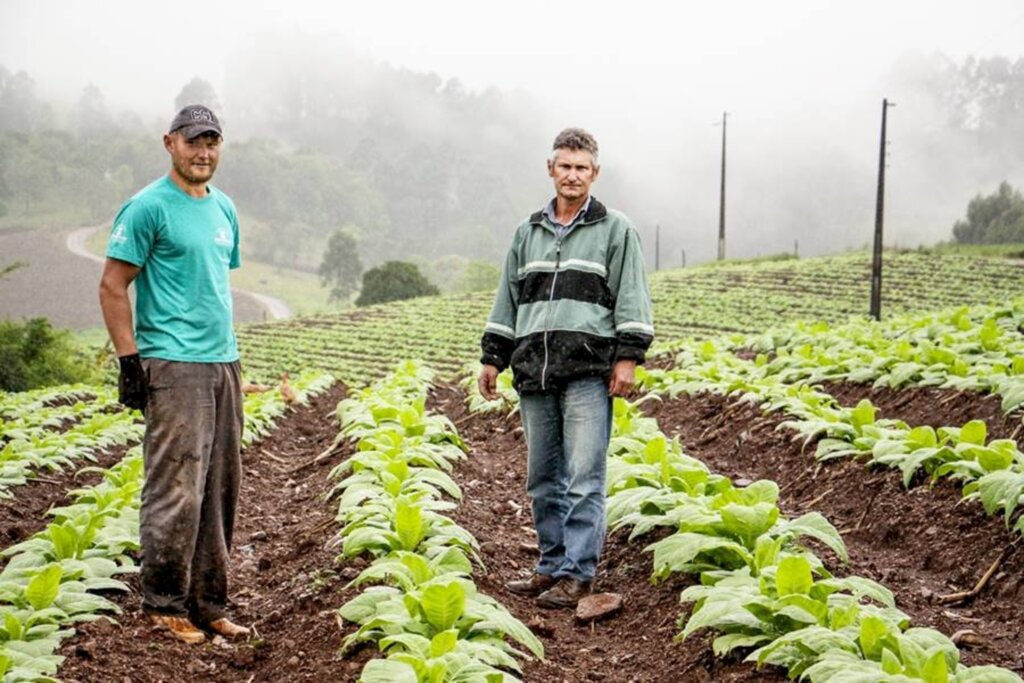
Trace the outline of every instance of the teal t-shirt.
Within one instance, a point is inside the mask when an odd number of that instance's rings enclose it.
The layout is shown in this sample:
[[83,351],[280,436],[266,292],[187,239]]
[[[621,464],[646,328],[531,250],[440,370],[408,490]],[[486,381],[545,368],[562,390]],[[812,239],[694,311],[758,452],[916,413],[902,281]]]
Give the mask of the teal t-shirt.
[[107,250],[108,257],[131,263],[141,268],[136,280],[135,334],[140,357],[190,362],[233,362],[239,358],[232,322],[232,299],[229,281],[229,270],[240,266],[238,221],[233,203],[225,194],[211,186],[206,197],[196,198],[185,193],[166,175],[141,190],[122,207],[114,222]]

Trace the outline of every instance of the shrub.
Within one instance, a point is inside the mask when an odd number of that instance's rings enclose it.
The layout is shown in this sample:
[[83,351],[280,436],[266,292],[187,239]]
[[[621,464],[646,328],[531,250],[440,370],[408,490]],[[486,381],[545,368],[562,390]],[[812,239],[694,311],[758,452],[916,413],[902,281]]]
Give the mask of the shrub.
[[366,271],[363,277],[361,292],[355,303],[359,306],[363,306],[439,294],[438,288],[429,282],[414,264],[400,261],[390,261]]
[[952,229],[957,242],[973,244],[994,244],[1024,242],[1024,197],[1004,180],[996,192],[988,196],[978,195],[969,202],[966,220],[958,220]]
[[69,334],[65,331],[55,330],[46,318],[36,318],[23,323],[0,321],[0,391],[22,391],[55,384],[82,382],[93,380],[95,373],[90,364],[74,345]]

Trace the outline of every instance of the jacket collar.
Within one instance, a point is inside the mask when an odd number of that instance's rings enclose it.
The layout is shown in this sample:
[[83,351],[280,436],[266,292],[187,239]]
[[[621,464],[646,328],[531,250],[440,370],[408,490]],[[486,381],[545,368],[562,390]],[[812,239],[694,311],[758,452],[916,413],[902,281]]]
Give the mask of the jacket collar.
[[[591,196],[590,206],[579,223],[583,225],[596,222],[601,220],[607,216],[607,209],[596,197]],[[546,223],[544,213],[543,208],[531,215],[529,222],[532,224],[542,225]]]

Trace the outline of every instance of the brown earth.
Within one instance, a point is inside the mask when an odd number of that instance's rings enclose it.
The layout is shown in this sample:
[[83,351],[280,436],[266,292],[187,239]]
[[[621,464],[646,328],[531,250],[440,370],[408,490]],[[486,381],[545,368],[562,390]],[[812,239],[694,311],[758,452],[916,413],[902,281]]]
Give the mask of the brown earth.
[[[790,431],[776,429],[783,415],[763,415],[757,407],[708,394],[646,404],[668,436],[679,436],[686,452],[703,461],[716,472],[738,479],[774,479],[781,487],[780,507],[791,517],[813,510],[823,513],[842,533],[851,557],[847,568],[832,567],[839,573],[855,573],[881,582],[896,593],[898,606],[918,625],[933,627],[951,636],[967,629],[979,636],[978,644],[961,649],[968,664],[996,664],[1024,673],[1024,627],[1015,608],[1024,596],[1024,555],[1000,518],[988,517],[978,503],[962,503],[958,486],[948,481],[904,489],[899,471],[884,469],[876,471],[862,463],[846,460],[820,465],[813,458],[814,442],[803,448]],[[931,392],[918,392],[918,400],[906,404],[900,392],[875,391],[871,397],[883,406],[882,415],[905,418],[910,424],[933,409],[936,397]],[[990,583],[972,603],[957,605],[941,605],[938,597],[970,589],[1007,548],[1009,552]],[[966,417],[955,424],[983,415],[974,412],[979,395],[946,393],[942,398],[949,413]]]
[[[284,418],[277,432],[244,452],[246,471],[233,566],[234,615],[243,623],[254,623],[259,636],[243,643],[187,647],[153,631],[140,615],[137,594],[117,598],[125,609],[119,627],[103,622],[84,625],[60,650],[68,658],[59,675],[67,682],[248,681],[354,681],[373,648],[362,648],[349,661],[336,659],[336,651],[349,627],[340,631],[333,610],[356,593],[342,588],[366,562],[336,562],[336,551],[328,547],[335,531],[333,502],[325,501],[330,465],[299,468],[325,449],[338,431],[331,413],[343,390],[337,389]],[[728,409],[727,401],[706,396],[657,404],[653,409],[667,433],[680,432],[689,451],[723,473],[748,478],[771,476],[783,486],[783,506],[791,515],[810,507],[824,512],[844,533],[852,555],[850,570],[880,580],[895,590],[901,607],[919,623],[933,625],[947,633],[972,628],[984,642],[964,652],[969,663],[996,663],[1024,671],[1020,657],[1021,629],[1010,616],[1021,595],[1023,553],[1012,554],[987,591],[968,607],[940,607],[933,596],[969,587],[1011,539],[999,522],[984,517],[972,506],[955,507],[956,491],[943,487],[903,491],[892,472],[874,473],[854,462],[819,468],[784,434],[773,431],[777,418],[766,418],[749,406]],[[528,572],[536,558],[525,492],[525,449],[517,417],[466,415],[463,392],[451,386],[434,390],[429,406],[452,417],[470,450],[470,458],[453,473],[465,496],[452,516],[478,538],[486,567],[473,576],[482,591],[498,599],[539,635],[546,649],[547,661],[525,663],[523,680],[541,682],[784,681],[780,671],[756,671],[750,664],[713,658],[707,637],[676,643],[679,592],[690,580],[679,576],[657,586],[650,585],[650,556],[642,552],[644,541],[628,544],[620,533],[609,537],[595,590],[619,592],[626,600],[618,617],[578,626],[568,612],[546,610],[503,589],[505,581]]]
[[[51,520],[46,514],[49,509],[69,503],[68,494],[70,490],[96,484],[102,479],[100,473],[67,469],[57,472],[40,472],[23,486],[18,486],[7,489],[12,497],[0,500],[0,547],[7,547],[19,543],[48,525]],[[128,447],[119,447],[97,454],[95,463],[83,459],[77,463],[79,468],[92,467],[109,468],[121,459]],[[7,564],[5,559],[0,559],[0,566]]]
[[960,426],[973,419],[983,420],[988,428],[988,439],[1013,438],[1022,443],[1022,416],[1020,410],[1006,416],[1002,410],[1000,396],[970,391],[960,392],[930,387],[908,387],[896,391],[885,388],[874,388],[870,385],[837,382],[824,384],[822,389],[832,395],[843,405],[852,406],[862,399],[869,399],[878,409],[879,417],[897,418],[902,420],[912,427],[927,425],[936,428],[947,426]]

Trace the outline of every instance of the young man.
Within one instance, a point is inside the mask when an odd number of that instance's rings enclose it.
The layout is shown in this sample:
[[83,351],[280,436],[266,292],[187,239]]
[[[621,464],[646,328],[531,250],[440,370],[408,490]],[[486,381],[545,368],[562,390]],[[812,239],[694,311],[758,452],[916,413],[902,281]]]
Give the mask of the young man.
[[571,607],[591,589],[604,539],[606,455],[610,436],[612,397],[628,395],[634,384],[635,364],[642,363],[653,336],[652,314],[641,245],[635,228],[623,214],[608,209],[589,193],[599,174],[597,143],[588,132],[570,127],[556,137],[547,167],[557,196],[518,227],[507,256],[494,305],[482,339],[482,368],[478,381],[481,393],[489,399],[496,398],[496,375],[511,364],[528,448],[528,490],[541,555],[532,576],[506,585],[511,592],[537,596],[538,603],[550,607]]
[[[209,184],[218,163],[223,132],[216,115],[203,105],[190,105],[178,112],[163,140],[171,161],[170,172],[143,189],[124,205],[113,223],[99,295],[105,322],[120,361],[120,402],[144,412],[146,429],[143,445],[145,476],[140,515],[142,553],[141,578],[144,611],[159,625],[187,643],[201,643],[207,636],[197,625],[229,638],[248,634],[248,630],[226,619],[227,567],[241,474],[240,449],[243,421],[239,358],[233,329],[229,269],[239,268],[239,229],[234,205],[227,196]],[[134,330],[128,286],[135,281],[137,298]]]

